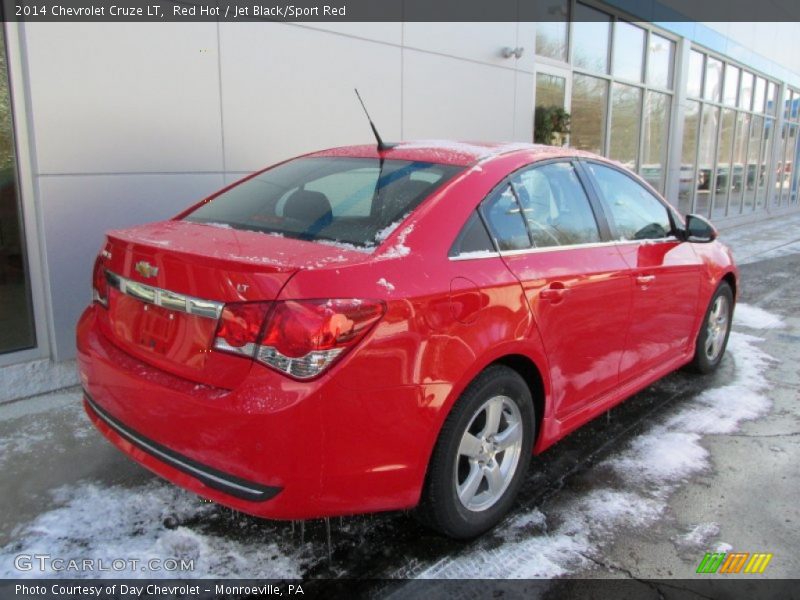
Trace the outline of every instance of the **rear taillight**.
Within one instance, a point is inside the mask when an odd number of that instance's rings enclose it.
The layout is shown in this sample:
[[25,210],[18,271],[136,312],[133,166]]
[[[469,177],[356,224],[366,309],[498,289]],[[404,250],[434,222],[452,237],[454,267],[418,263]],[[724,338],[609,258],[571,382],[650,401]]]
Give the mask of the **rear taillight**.
[[224,305],[215,336],[214,347],[217,349],[237,354],[253,357],[260,338],[265,319],[272,305],[271,303],[237,303]]
[[272,303],[253,303],[227,304],[223,310],[214,343],[216,349],[250,357],[281,372],[298,379],[309,379],[319,375],[332,365],[334,361],[359,342],[384,313],[385,307],[381,301],[350,299],[323,300],[283,301]]
[[94,265],[92,283],[93,287],[92,294],[92,301],[98,303],[105,307],[108,305],[108,283],[106,277],[105,270],[102,263],[102,259],[101,255],[98,255]]

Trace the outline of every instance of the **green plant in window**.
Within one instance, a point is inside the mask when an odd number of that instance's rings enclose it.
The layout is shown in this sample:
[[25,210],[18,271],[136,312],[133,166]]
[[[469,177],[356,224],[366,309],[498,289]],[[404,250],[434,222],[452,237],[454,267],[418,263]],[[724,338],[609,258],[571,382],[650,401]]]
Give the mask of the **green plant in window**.
[[564,141],[564,136],[569,133],[571,115],[561,107],[555,106],[543,107],[536,107],[534,119],[534,141],[537,143],[551,145],[562,145]]

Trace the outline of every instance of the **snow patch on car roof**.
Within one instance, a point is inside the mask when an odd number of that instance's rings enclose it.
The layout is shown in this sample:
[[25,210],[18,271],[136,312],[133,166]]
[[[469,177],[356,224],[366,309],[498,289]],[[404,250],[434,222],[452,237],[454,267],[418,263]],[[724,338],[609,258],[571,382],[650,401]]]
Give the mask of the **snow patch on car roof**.
[[577,156],[585,154],[574,149],[518,142],[466,142],[436,139],[413,140],[397,143],[389,149],[379,153],[375,145],[364,145],[335,148],[314,153],[308,156],[383,157],[389,159],[414,160],[466,166],[500,155],[517,151],[526,151],[548,155],[560,155]]

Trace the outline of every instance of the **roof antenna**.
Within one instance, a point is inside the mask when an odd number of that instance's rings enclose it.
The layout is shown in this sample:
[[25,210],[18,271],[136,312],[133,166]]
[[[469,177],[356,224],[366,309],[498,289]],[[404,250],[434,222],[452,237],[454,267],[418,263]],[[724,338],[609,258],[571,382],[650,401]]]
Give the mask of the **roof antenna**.
[[361,97],[357,88],[354,88],[354,90],[368,119],[370,126],[377,141],[377,147],[379,152],[387,150],[392,148],[397,144],[390,144],[384,143],[373,122]]

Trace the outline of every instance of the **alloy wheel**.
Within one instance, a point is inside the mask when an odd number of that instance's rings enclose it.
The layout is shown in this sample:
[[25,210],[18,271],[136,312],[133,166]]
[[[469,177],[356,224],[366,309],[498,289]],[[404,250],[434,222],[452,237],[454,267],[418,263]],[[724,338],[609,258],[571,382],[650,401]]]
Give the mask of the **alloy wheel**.
[[462,505],[470,511],[483,511],[494,505],[502,496],[514,477],[522,449],[523,435],[522,417],[518,405],[508,396],[497,395],[489,399],[475,412],[462,436],[457,452],[455,475],[456,493]]
[[705,343],[705,353],[709,361],[713,362],[717,360],[724,346],[728,330],[730,318],[730,312],[728,300],[724,295],[719,295],[715,300],[707,320],[707,333]]

